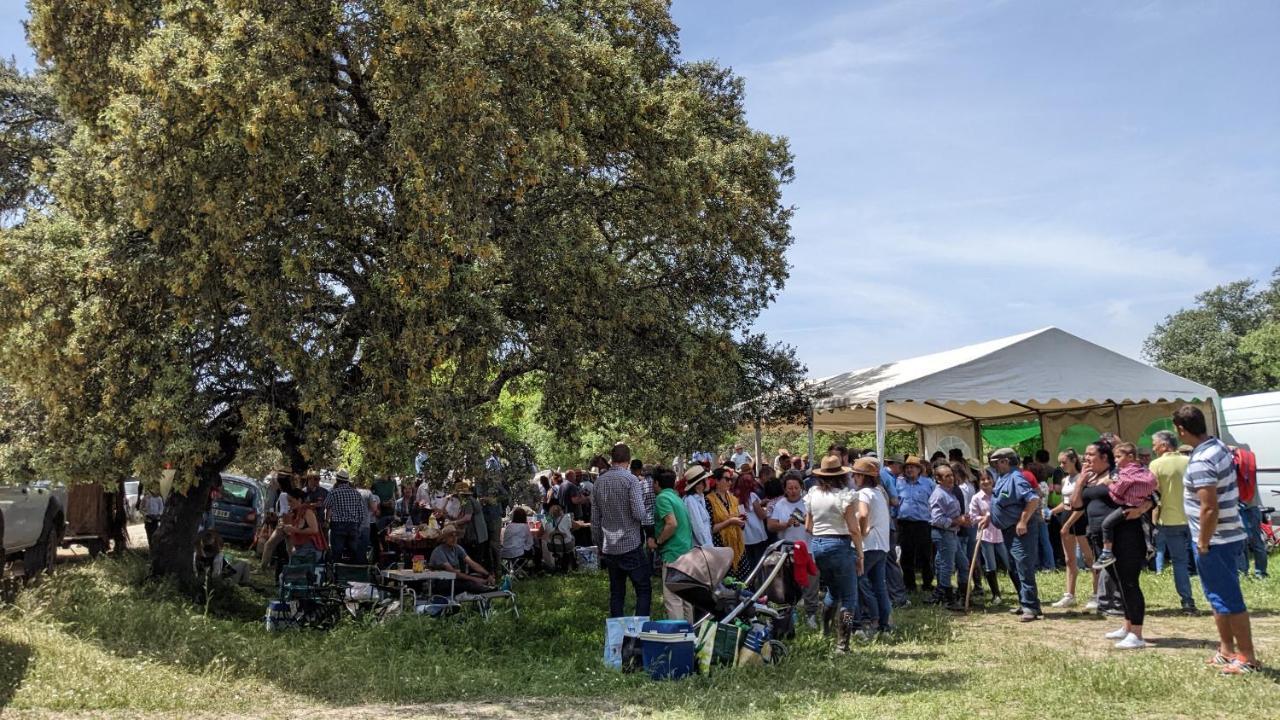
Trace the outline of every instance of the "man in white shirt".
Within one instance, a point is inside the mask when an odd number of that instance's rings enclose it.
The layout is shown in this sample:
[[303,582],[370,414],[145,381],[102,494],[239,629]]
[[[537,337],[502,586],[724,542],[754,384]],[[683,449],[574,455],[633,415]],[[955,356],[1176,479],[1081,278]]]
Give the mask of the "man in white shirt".
[[751,455],[745,451],[742,445],[740,444],[734,446],[734,452],[730,458],[736,469],[741,470],[743,466],[749,463],[753,463],[753,459]]
[[708,480],[712,475],[701,465],[696,464],[689,467],[682,476],[685,482],[685,492],[684,501],[690,520],[694,547],[714,547],[714,542],[712,536],[710,516],[706,505],[705,494]]

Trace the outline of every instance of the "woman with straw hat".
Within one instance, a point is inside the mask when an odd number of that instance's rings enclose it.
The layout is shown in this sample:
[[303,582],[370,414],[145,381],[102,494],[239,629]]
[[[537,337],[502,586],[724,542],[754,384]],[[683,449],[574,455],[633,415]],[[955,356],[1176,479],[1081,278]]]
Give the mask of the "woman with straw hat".
[[829,455],[822,459],[820,467],[812,472],[816,482],[806,495],[806,530],[811,536],[811,549],[822,583],[828,587],[835,598],[838,609],[836,652],[841,655],[848,652],[850,636],[855,630],[855,611],[858,605],[857,579],[863,570],[862,536],[857,515],[858,499],[847,487],[851,468],[842,465],[839,456]]

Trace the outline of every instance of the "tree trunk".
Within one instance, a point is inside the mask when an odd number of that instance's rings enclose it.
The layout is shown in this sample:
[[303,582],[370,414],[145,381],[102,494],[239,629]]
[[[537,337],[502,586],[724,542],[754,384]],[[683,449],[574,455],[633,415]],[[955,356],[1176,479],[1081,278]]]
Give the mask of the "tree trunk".
[[192,592],[196,587],[193,562],[196,534],[201,516],[207,507],[210,491],[220,471],[215,468],[205,465],[197,469],[198,484],[188,488],[184,495],[175,490],[166,500],[164,511],[152,539],[150,550],[151,572],[154,577],[175,577],[181,589]]

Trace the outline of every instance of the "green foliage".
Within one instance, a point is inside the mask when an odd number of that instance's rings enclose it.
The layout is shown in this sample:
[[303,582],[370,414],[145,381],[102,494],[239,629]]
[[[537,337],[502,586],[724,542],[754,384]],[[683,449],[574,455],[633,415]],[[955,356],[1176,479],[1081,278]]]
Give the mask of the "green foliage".
[[0,59],[0,223],[16,219],[23,209],[32,210],[42,206],[50,199],[42,181],[49,173],[55,149],[65,141],[67,132],[46,72],[27,74],[18,69],[13,59]]
[[346,469],[353,480],[365,480],[364,473],[365,462],[364,457],[363,440],[357,435],[347,431],[343,431],[338,434],[337,443],[339,447],[338,458],[341,467]]
[[[808,453],[808,443],[807,432],[801,429],[772,430],[766,429],[761,434],[761,448],[766,460],[772,462],[779,449],[787,449],[793,457]],[[876,448],[875,432],[842,432],[814,431],[814,452],[819,458],[825,454],[827,448],[833,445],[864,450]],[[885,440],[885,455],[907,455],[919,452],[917,433],[907,430],[888,430]],[[737,436],[735,443],[740,443],[749,453],[754,453],[754,433],[748,432]]]
[[1195,307],[1181,310],[1169,316],[1155,328],[1144,344],[1144,356],[1158,367],[1207,385],[1225,396],[1280,389],[1280,368],[1277,364],[1276,324],[1280,321],[1280,267],[1273,272],[1269,286],[1260,289],[1253,280],[1244,280],[1217,287],[1197,296]]
[[460,2],[257,0],[187,4],[93,0],[32,0],[29,33],[70,129],[46,184],[54,205],[0,237],[0,376],[46,412],[39,428],[52,475],[83,476],[109,468],[152,477],[166,460],[178,467],[177,488],[205,492],[211,475],[233,463],[241,447],[276,448],[294,470],[332,462],[339,432],[358,435],[366,470],[400,472],[420,446],[429,450],[433,473],[475,472],[491,442],[521,443],[493,425],[494,404],[510,381],[538,374],[538,421],[565,441],[601,427],[668,445],[723,434],[745,390],[795,386],[803,373],[787,350],[725,329],[748,327],[786,281],[791,209],[781,204],[781,186],[793,177],[786,141],[747,125],[741,79],[711,63],[684,62],[666,4],[647,0]]

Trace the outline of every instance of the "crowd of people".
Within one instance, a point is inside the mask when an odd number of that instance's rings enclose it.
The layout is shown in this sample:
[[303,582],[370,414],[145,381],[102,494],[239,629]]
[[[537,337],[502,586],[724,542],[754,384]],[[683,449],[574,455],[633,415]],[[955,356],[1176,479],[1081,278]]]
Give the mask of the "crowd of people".
[[[632,461],[628,447],[619,443],[586,499],[589,532],[610,578],[610,616],[622,616],[628,582],[637,592],[636,614],[648,615],[651,578],[647,547],[664,567],[695,547],[731,548],[733,576],[743,579],[775,538],[804,543],[818,568],[801,601],[808,627],[833,625],[837,652],[848,652],[851,641],[893,631],[893,610],[917,601],[963,612],[976,595],[989,604],[1002,604],[1001,569],[1010,581],[1010,612],[1022,623],[1044,619],[1036,572],[1066,568],[1066,593],[1051,606],[1073,608],[1083,572],[1092,588],[1084,609],[1123,618],[1123,625],[1105,635],[1119,650],[1143,649],[1146,602],[1140,578],[1153,555],[1159,568],[1171,564],[1184,612],[1197,614],[1188,576],[1193,564],[1219,633],[1219,649],[1208,662],[1228,675],[1259,670],[1240,584],[1239,562],[1249,546],[1231,450],[1207,433],[1205,417],[1195,406],[1183,406],[1171,418],[1176,431],[1156,432],[1149,452],[1107,433],[1079,452],[1066,448],[1052,467],[1046,452],[1025,458],[1010,448],[1000,448],[978,463],[956,451],[935,453],[927,462],[917,456],[876,458],[876,453],[832,446],[816,464],[781,450],[772,462],[759,463],[739,445],[721,457],[699,452],[682,472]],[[663,583],[663,605],[668,617],[692,620],[692,608]],[[566,492],[548,483],[548,503],[560,502]],[[1257,563],[1256,572],[1265,573],[1265,558]]]

